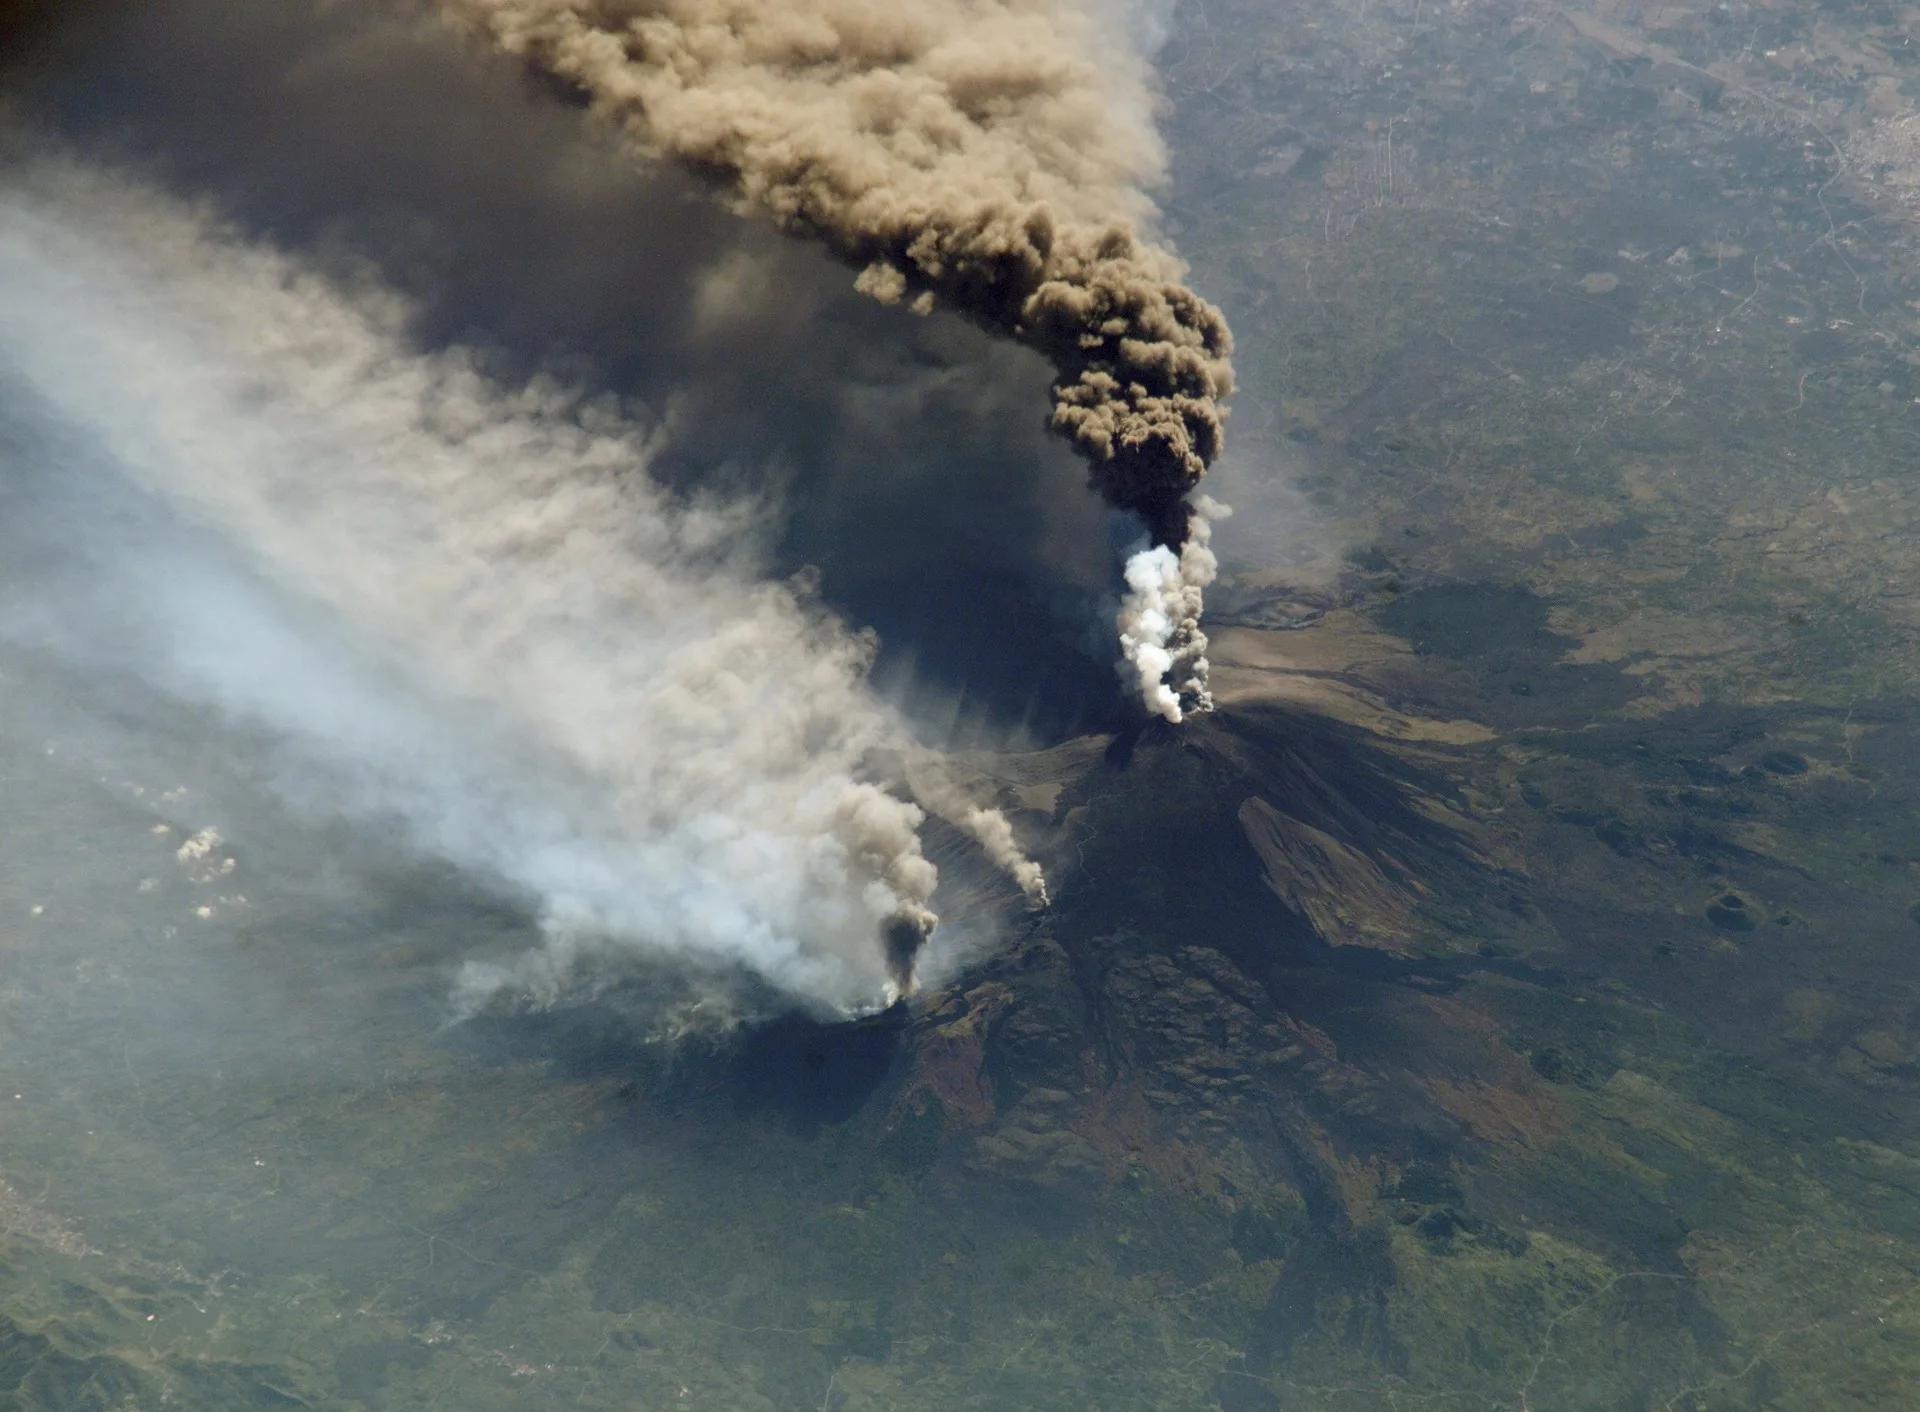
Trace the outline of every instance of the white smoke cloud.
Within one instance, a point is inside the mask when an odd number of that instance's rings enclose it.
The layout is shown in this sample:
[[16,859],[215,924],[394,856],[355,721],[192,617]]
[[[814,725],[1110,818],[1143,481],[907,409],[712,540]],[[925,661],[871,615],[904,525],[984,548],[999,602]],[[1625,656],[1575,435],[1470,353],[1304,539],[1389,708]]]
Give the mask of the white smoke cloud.
[[111,566],[131,590],[95,589],[119,620],[12,622],[79,655],[107,652],[169,691],[276,734],[305,805],[401,824],[410,844],[539,897],[548,944],[520,960],[468,968],[459,993],[470,1007],[508,993],[554,1002],[632,953],[748,968],[822,1009],[849,1014],[880,1005],[909,983],[910,951],[931,927],[935,870],[919,851],[920,810],[867,777],[874,751],[903,744],[901,726],[865,686],[873,644],[809,603],[803,589],[755,579],[755,506],[671,503],[647,477],[648,435],[629,414],[551,386],[500,388],[458,353],[423,355],[403,338],[404,307],[375,287],[346,292],[286,255],[242,244],[202,217],[119,180],[44,161],[0,178],[0,375],[28,389],[46,420],[85,440],[112,471],[180,524]]
[[1203,495],[1193,497],[1189,537],[1178,551],[1161,544],[1134,552],[1125,563],[1127,589],[1118,615],[1123,677],[1128,678],[1149,710],[1176,724],[1183,720],[1187,711],[1213,709],[1208,685],[1207,638],[1200,626],[1205,590],[1218,575],[1218,561],[1211,548],[1211,524],[1232,515],[1231,508]]

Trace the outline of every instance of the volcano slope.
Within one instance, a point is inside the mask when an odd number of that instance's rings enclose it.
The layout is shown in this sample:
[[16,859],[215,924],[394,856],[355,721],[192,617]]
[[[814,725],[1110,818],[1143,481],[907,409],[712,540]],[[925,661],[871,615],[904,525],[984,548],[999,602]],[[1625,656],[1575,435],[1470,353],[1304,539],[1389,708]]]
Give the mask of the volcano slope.
[[[535,1048],[580,1059],[589,1085],[631,1084],[635,1130],[663,1122],[713,1150],[766,1149],[715,1163],[699,1224],[623,1226],[600,1244],[590,1278],[604,1308],[657,1310],[679,1356],[754,1358],[781,1384],[852,1387],[880,1406],[1367,1407],[1398,1393],[1472,1395],[1498,1407],[1586,1392],[1593,1406],[1627,1406],[1714,1378],[1744,1394],[1782,1376],[1756,1360],[1792,1287],[1838,1290],[1871,1243],[1853,1235],[1785,1238],[1832,1197],[1754,1129],[1796,1110],[1848,1132],[1862,1111],[1806,1070],[1788,1071],[1678,992],[1656,1001],[1643,947],[1681,945],[1713,967],[1697,916],[1672,918],[1673,881],[1572,805],[1526,805],[1485,729],[1439,714],[1401,715],[1367,686],[1415,655],[1354,616],[1335,613],[1316,631],[1224,633],[1226,707],[1199,722],[1076,739],[1039,754],[982,759],[1027,837],[1044,841],[1057,901],[1000,953],[907,1011],[848,1028],[787,1021],[673,1063],[577,1016]],[[1712,740],[1754,751],[1766,729],[1697,721],[1684,739],[1657,739],[1654,772]],[[687,1268],[714,1264],[712,1229],[751,1231],[727,1257],[765,1271],[751,1295]],[[1627,937],[1599,946],[1583,927],[1611,892],[1638,887]],[[1536,876],[1571,847],[1593,880],[1538,898]],[[663,1298],[743,1330],[712,1337],[664,1314]],[[747,1178],[779,1170],[778,1197]]]
[[[794,1383],[825,1382],[848,1352],[885,1344],[887,1405],[920,1378],[929,1407],[961,1394],[988,1355],[1003,1362],[979,1405],[1254,1405],[1279,1369],[1354,1366],[1391,1379],[1413,1374],[1394,1251],[1402,1246],[1438,1269],[1457,1250],[1545,1279],[1525,1232],[1528,1202],[1474,1176],[1512,1152],[1550,1143],[1566,1124],[1536,1070],[1501,1041],[1474,989],[1532,990],[1539,978],[1487,938],[1532,938],[1520,879],[1496,861],[1501,842],[1472,817],[1447,746],[1394,741],[1295,705],[1249,702],[1175,729],[1159,722],[989,762],[1028,836],[1046,838],[1059,897],[1003,952],[906,1012],[839,1029],[786,1021],[668,1069],[607,1027],[583,1078],[646,1070],[638,1103],[692,1125],[777,1121],[804,1153],[812,1204],[837,1187],[862,1214],[850,1250],[810,1253],[777,1298],[734,1322],[787,1326],[865,1286],[852,1332],[781,1352]],[[594,1266],[611,1306],[644,1303],[692,1248],[663,1252],[640,1230],[613,1235]],[[550,1054],[595,1052],[578,1016],[549,1032]],[[1189,1348],[1176,1372],[1138,1342],[1173,1336]],[[728,1218],[766,1231],[767,1201],[743,1195]],[[1675,1300],[1656,1300],[1641,1334],[1661,1338]],[[942,1346],[974,1345],[957,1363]]]
[[[212,1080],[138,1025],[71,1024],[66,1015],[120,1014],[128,990],[20,939],[14,1048],[48,1047],[98,1118],[79,1168],[61,1096],[8,1108],[9,1378],[23,1407],[82,1407],[96,1382],[123,1399],[213,1387],[278,1405],[814,1408],[1370,1408],[1406,1395],[1465,1395],[1489,1406],[1656,1406],[1697,1385],[1761,1407],[1898,1354],[1906,1170],[1884,1133],[1899,1122],[1897,1089],[1836,1079],[1823,1050],[1779,1041],[1769,946],[1846,964],[1820,941],[1853,901],[1684,814],[1647,803],[1677,775],[1781,828],[1836,746],[1776,709],[1534,734],[1524,763],[1444,697],[1449,678],[1363,614],[1333,608],[1309,629],[1222,631],[1222,709],[1210,717],[973,761],[1052,869],[1057,903],[1036,916],[992,873],[966,879],[962,840],[929,834],[946,875],[1024,920],[997,951],[914,1004],[851,1026],[788,1017],[711,1038],[648,1039],[618,994],[574,1010],[474,1020],[426,1041],[449,961],[475,946],[524,946],[529,920],[430,874],[372,876],[355,902],[289,884],[310,846],[241,860],[252,904],[236,979],[262,989],[234,1012],[294,1051],[332,1057],[291,1080],[270,1065]],[[146,810],[71,790],[33,739],[4,758],[15,794],[40,806],[0,829],[0,884],[88,925],[100,861],[62,865],[56,840],[82,827],[137,877],[155,847]],[[89,962],[130,980],[182,964],[164,933],[112,922]],[[1399,672],[1427,673],[1430,710],[1413,714],[1379,689]],[[1730,931],[1701,906],[1765,915],[1767,930]],[[294,983],[300,1025],[283,1033],[277,975]],[[1804,774],[1768,771],[1789,729]],[[1493,612],[1510,641],[1533,634],[1524,614]]]
[[[815,1329],[811,1344],[781,1343],[783,1378],[864,1388],[875,1405],[1369,1407],[1398,1394],[1472,1396],[1489,1405],[1637,1406],[1713,1385],[1734,1405],[1819,1379],[1872,1335],[1848,1264],[1893,1279],[1892,1246],[1831,1212],[1863,1200],[1857,1135],[1888,1120],[1753,1021],[1779,1000],[1756,969],[1729,994],[1725,911],[1791,904],[1815,927],[1843,901],[1805,877],[1686,819],[1658,821],[1593,796],[1579,752],[1646,782],[1710,766],[1770,818],[1796,807],[1760,761],[1799,717],[1703,712],[1577,744],[1569,735],[1520,772],[1492,732],[1461,719],[1410,644],[1335,609],[1311,632],[1224,632],[1223,710],[1177,731],[1156,725],[988,762],[1028,837],[1047,839],[1058,901],[1007,949],[906,1014],[839,1031],[788,1023],[644,1084],[647,1105],[711,1134],[717,1105],[750,1122],[785,1121],[794,1208],[856,1211],[835,1233],[781,1243],[765,1193],[740,1192],[726,1213],[782,1248],[780,1281],[745,1301],[705,1288],[736,1326]],[[616,1309],[646,1306],[699,1244],[660,1251],[635,1230],[609,1239],[594,1265],[600,1298]],[[1523,646],[1540,630],[1498,593],[1428,599],[1415,615]],[[1403,672],[1429,672],[1426,714],[1397,712],[1376,687]],[[1798,1361],[1772,1355],[1792,1327],[1818,1332]],[[1795,1289],[1821,1300],[1820,1322],[1790,1324]],[[741,1334],[735,1356],[770,1357],[769,1340]],[[616,1049],[617,1068],[656,1061]]]
[[[1399,1394],[1470,1396],[1489,1406],[1654,1404],[1711,1385],[1735,1407],[1813,1387],[1844,1360],[1867,1357],[1898,1276],[1899,1150],[1869,1135],[1899,1130],[1905,1109],[1837,1073],[1826,1053],[1772,1024],[1806,966],[1866,975],[1883,952],[1881,906],[1740,840],[1819,827],[1803,783],[1842,755],[1832,722],[1797,707],[1705,708],[1596,725],[1594,707],[1621,695],[1615,668],[1571,661],[1526,594],[1483,586],[1385,596],[1355,612],[1350,580],[1245,613],[1307,625],[1220,631],[1222,710],[1177,730],[1155,725],[977,762],[1049,865],[1057,900],[1003,950],[904,1013],[838,1031],[789,1022],[663,1071],[655,1054],[612,1042],[591,1081],[645,1071],[635,1108],[713,1141],[744,1123],[779,1150],[785,1197],[737,1185],[720,1222],[747,1227],[783,1273],[746,1299],[709,1281],[696,1297],[737,1327],[813,1328],[812,1343],[740,1334],[733,1356],[773,1357],[800,1386],[841,1378],[894,1405],[1367,1407]],[[613,1234],[592,1267],[608,1308],[656,1307],[706,1239],[657,1248],[658,1228]],[[1506,675],[1525,668],[1543,684],[1525,697],[1506,690]],[[845,1208],[844,1224],[796,1224],[802,1212]],[[1792,1310],[1803,1293],[1819,1302],[1812,1323]]]

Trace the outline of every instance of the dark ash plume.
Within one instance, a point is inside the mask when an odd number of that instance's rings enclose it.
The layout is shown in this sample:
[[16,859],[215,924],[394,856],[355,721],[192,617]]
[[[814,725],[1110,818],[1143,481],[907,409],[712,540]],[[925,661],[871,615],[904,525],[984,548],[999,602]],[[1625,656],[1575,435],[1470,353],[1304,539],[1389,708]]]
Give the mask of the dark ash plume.
[[[1143,192],[1162,164],[1139,64],[1086,13],[1046,0],[441,0],[450,16],[582,92],[644,149],[722,181],[744,209],[766,213],[786,232],[819,241],[861,270],[857,286],[880,301],[955,308],[1048,356],[1055,368],[1053,425],[1089,463],[1092,484],[1111,505],[1138,514],[1179,571],[1195,517],[1187,498],[1222,447],[1222,399],[1232,391],[1231,337],[1221,312],[1184,285],[1182,262],[1142,231],[1152,209]],[[1155,649],[1183,672],[1173,689],[1145,690],[1150,706],[1177,721],[1182,704],[1205,704],[1206,665],[1196,606],[1211,564],[1177,586],[1195,611],[1177,617]],[[1158,657],[1138,657],[1124,634],[1131,674],[1163,687]]]

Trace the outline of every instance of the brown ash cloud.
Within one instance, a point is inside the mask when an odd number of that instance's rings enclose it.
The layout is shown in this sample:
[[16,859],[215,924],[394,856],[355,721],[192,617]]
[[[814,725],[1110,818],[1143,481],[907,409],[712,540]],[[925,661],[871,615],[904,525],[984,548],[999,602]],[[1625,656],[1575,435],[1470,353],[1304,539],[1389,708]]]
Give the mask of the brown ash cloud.
[[[1189,541],[1194,513],[1186,499],[1222,449],[1222,401],[1232,390],[1231,337],[1222,313],[1185,285],[1182,262],[1151,236],[1152,206],[1145,194],[1163,164],[1142,66],[1093,14],[1043,0],[798,0],[443,0],[451,16],[579,92],[646,151],[711,178],[745,211],[767,215],[786,233],[818,241],[859,269],[858,288],[884,302],[953,308],[1044,355],[1054,367],[1052,426],[1081,454],[1103,499],[1144,519],[1154,546],[1179,550]],[[1204,700],[1205,665],[1197,624],[1166,645],[1172,658],[1195,665],[1193,699]]]

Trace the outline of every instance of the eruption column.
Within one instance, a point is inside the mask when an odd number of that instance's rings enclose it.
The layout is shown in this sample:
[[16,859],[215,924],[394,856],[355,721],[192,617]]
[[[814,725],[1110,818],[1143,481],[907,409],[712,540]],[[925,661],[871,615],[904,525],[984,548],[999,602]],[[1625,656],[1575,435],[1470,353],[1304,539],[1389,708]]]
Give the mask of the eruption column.
[[[1232,391],[1231,336],[1221,312],[1185,286],[1182,262],[1142,232],[1154,209],[1142,191],[1162,174],[1163,152],[1146,116],[1152,106],[1141,62],[1091,17],[1061,0],[441,0],[449,15],[580,91],[646,151],[712,175],[739,203],[858,267],[861,291],[926,312],[940,302],[1043,353],[1056,367],[1052,424],[1089,463],[1091,484],[1112,506],[1138,514],[1175,569],[1167,631],[1122,631],[1128,666],[1150,707],[1172,718],[1206,702],[1204,642],[1198,631],[1201,593],[1213,570],[1188,497],[1222,447],[1222,400]],[[1130,605],[1143,593],[1146,571],[1139,560],[1129,567]]]

